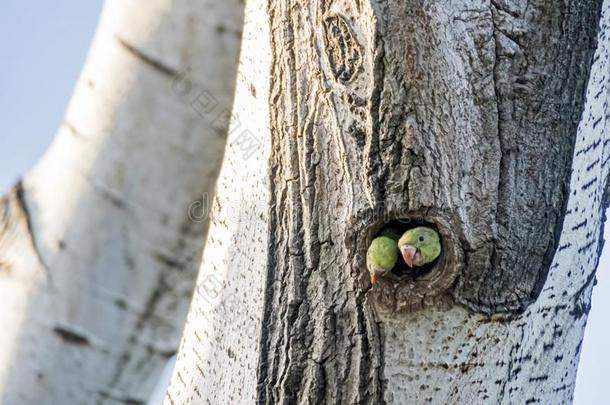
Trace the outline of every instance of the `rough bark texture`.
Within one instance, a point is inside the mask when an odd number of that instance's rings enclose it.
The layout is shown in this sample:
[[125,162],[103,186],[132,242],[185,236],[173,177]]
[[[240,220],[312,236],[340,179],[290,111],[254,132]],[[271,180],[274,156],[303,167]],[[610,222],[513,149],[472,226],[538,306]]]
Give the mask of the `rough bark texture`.
[[[517,1],[483,5],[479,2],[351,1],[270,2],[273,59],[271,98],[272,155],[271,166],[272,201],[269,280],[261,363],[261,396],[266,403],[289,402],[307,394],[294,388],[318,390],[325,403],[379,402],[382,397],[382,346],[376,319],[367,302],[367,276],[363,259],[374,230],[387,219],[418,218],[437,225],[443,237],[445,258],[426,276],[385,278],[369,295],[391,310],[413,310],[447,293],[477,312],[493,313],[522,310],[537,297],[546,279],[562,226],[573,147],[596,36],[600,1],[542,2],[535,4]],[[349,383],[325,389],[326,382],[335,380]]]
[[[303,246],[301,254],[318,256],[320,241],[338,242],[325,252],[341,267],[362,269],[361,264],[348,259],[364,252],[374,231],[387,219],[420,219],[437,225],[443,233],[446,259],[426,277],[394,279],[382,286],[392,308],[417,305],[426,298],[451,290],[453,297],[475,310],[487,313],[522,310],[539,295],[556,248],[565,209],[569,168],[593,50],[600,5],[600,0],[557,3],[519,1],[484,4],[474,1],[424,3],[417,1],[334,1],[304,2],[270,2],[273,58],[272,119],[273,136],[272,184],[277,184],[273,202],[278,216],[278,240],[271,250],[282,259],[286,257],[286,245]],[[284,212],[294,212],[293,218],[280,218]],[[303,273],[297,266],[290,272]]]
[[189,219],[189,207],[204,194],[212,194],[225,143],[226,120],[216,117],[230,107],[234,86],[243,9],[240,1],[178,1],[154,0],[141,4],[131,1],[109,1],[105,7],[91,51],[62,126],[51,148],[33,171],[0,202],[0,294],[3,303],[0,313],[0,404],[144,404],[168,358],[175,353],[193,289],[206,223]]
[[[601,1],[478,2],[320,1],[269,1],[269,31],[260,28],[263,16],[245,30],[260,43],[268,39],[272,59],[251,60],[253,53],[245,51],[241,61],[252,69],[240,88],[256,87],[256,99],[238,98],[236,112],[270,110],[268,128],[256,126],[265,146],[257,156],[262,162],[244,167],[229,153],[221,177],[227,184],[219,191],[211,233],[200,274],[200,289],[192,304],[167,403],[479,403],[570,403],[598,256],[608,180],[610,145],[608,130],[608,0],[604,5],[596,55],[593,59]],[[435,224],[443,236],[444,256],[429,273],[420,277],[393,275],[371,289],[364,264],[365,249],[384,223],[397,220],[406,227],[419,220]],[[269,196],[268,210],[251,210],[245,224],[230,226],[226,201],[240,197],[239,212]],[[269,192],[260,178],[266,157],[270,160]],[[231,298],[239,312],[224,317]],[[271,70],[270,91],[266,94],[265,66]],[[260,10],[266,2],[253,0],[248,7]],[[252,322],[261,333],[260,338],[247,328]],[[267,95],[268,107],[259,100]]]

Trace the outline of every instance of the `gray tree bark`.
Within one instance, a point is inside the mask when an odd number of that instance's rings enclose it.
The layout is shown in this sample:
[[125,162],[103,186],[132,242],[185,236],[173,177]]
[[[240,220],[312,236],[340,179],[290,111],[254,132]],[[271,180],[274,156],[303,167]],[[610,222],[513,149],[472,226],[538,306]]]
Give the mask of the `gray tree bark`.
[[[572,397],[581,343],[602,240],[603,209],[607,206],[610,139],[608,132],[608,2],[599,1],[444,1],[438,2],[341,0],[304,2],[250,0],[246,38],[242,59],[243,80],[239,82],[234,113],[263,142],[254,161],[243,162],[237,152],[226,155],[204,258],[166,404],[202,403],[569,403]],[[363,262],[369,242],[386,223],[406,228],[420,222],[439,228],[444,254],[425,275],[393,274],[372,288]]]
[[52,146],[31,173],[0,201],[0,327],[0,404],[144,404],[169,358],[176,352],[193,288],[207,222],[202,214],[201,195],[212,194],[226,141],[227,117],[233,94],[244,5],[238,0],[222,1],[157,0],[144,2],[107,1],[92,47],[63,124]]

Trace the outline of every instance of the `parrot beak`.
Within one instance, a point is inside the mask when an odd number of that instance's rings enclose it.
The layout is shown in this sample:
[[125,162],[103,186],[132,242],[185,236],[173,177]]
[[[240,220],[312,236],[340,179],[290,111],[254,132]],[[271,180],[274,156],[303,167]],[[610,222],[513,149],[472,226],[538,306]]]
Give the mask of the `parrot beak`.
[[378,283],[380,279],[384,274],[384,273],[383,269],[378,268],[374,267],[370,272],[371,277],[371,281],[372,285],[374,285]]
[[413,261],[417,253],[417,249],[414,247],[409,245],[405,245],[399,248],[402,254],[403,258],[405,262],[409,267],[413,267]]

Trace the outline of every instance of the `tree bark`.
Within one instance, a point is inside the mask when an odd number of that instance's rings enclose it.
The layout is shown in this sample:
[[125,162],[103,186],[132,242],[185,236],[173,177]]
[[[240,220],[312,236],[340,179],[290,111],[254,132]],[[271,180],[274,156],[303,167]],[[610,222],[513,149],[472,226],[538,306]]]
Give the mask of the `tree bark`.
[[[608,1],[537,2],[513,1],[427,3],[416,1],[250,1],[247,6],[246,41],[241,61],[243,80],[238,83],[235,114],[243,122],[253,118],[250,129],[263,142],[254,162],[242,162],[234,152],[225,157],[203,262],[166,403],[197,403],[569,403],[572,397],[579,354],[602,239],[603,210],[607,206],[610,139],[608,132]],[[425,275],[393,274],[372,288],[363,262],[368,244],[386,223],[406,229],[421,222],[439,229],[444,247],[441,259]]]
[[63,124],[52,146],[32,172],[3,198],[0,207],[0,292],[3,309],[0,313],[0,403],[5,404],[134,404],[146,401],[168,359],[175,353],[193,289],[207,222],[202,214],[201,197],[212,194],[226,140],[227,114],[233,95],[242,20],[243,6],[240,1],[181,1],[155,0],[142,5],[131,2],[107,2],[92,47]]

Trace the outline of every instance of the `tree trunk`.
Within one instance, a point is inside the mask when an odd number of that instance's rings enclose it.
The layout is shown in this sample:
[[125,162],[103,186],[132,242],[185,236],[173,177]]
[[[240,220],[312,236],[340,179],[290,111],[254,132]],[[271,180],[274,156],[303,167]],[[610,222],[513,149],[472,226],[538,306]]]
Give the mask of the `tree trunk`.
[[[483,5],[479,2],[355,1],[248,1],[241,80],[237,86],[235,114],[263,145],[252,160],[242,161],[236,150],[225,156],[203,261],[166,404],[201,403],[568,403],[572,397],[580,349],[601,243],[603,211],[607,204],[610,137],[608,133],[608,6],[599,0],[539,2],[497,0]],[[393,274],[371,287],[363,258],[372,239],[387,223],[406,229],[421,222],[437,228],[442,235],[443,255],[424,275]]]
[[200,200],[213,192],[226,140],[227,114],[233,95],[242,20],[243,6],[240,1],[184,1],[154,0],[143,5],[132,2],[107,2],[91,51],[62,126],[51,148],[31,173],[2,199],[0,206],[0,293],[3,309],[0,313],[0,404],[129,404],[145,403],[169,357],[175,353],[193,289],[207,223]]

